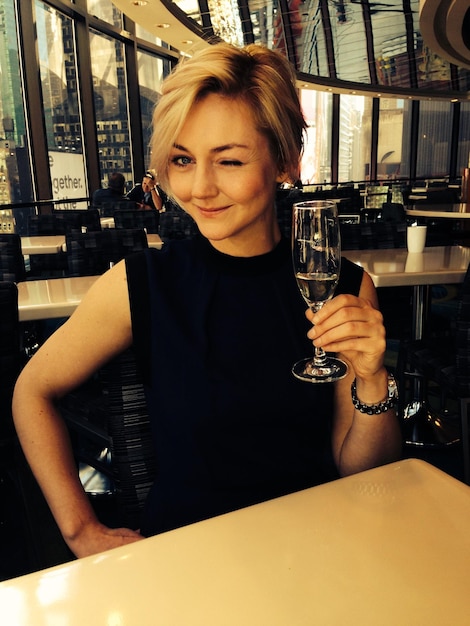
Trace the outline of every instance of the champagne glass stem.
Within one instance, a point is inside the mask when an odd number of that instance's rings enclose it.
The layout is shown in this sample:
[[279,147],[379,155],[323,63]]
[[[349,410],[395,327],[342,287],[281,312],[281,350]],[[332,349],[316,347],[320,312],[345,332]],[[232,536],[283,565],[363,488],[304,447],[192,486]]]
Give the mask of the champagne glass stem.
[[317,367],[325,367],[327,364],[327,356],[324,350],[320,347],[315,347],[314,350],[314,365]]

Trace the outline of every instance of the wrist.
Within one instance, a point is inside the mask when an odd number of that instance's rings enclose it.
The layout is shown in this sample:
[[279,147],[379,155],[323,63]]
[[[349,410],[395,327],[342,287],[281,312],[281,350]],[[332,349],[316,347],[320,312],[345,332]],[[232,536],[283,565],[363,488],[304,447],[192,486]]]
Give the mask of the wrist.
[[358,392],[358,383],[355,378],[351,386],[351,396],[353,405],[359,412],[371,415],[384,413],[390,409],[394,408],[398,401],[398,392],[396,383],[393,375],[384,370],[385,374],[381,377],[372,385],[361,384]]

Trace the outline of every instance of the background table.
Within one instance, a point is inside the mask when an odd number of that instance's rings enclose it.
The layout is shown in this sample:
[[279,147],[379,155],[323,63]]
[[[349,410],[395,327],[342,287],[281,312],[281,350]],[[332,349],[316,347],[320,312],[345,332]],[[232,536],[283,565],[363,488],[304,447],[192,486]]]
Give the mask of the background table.
[[21,239],[22,252],[24,255],[41,254],[54,254],[62,251],[62,248],[65,242],[65,236],[61,235],[54,235],[46,236],[22,236]]
[[342,255],[364,268],[370,275],[376,287],[413,286],[413,320],[412,339],[418,339],[422,338],[425,321],[426,288],[431,285],[447,283],[462,283],[470,261],[470,249],[462,246],[444,246],[442,247],[427,247],[422,254],[409,254],[406,249],[346,250]]
[[470,488],[422,461],[406,460],[185,527],[120,548],[0,584],[1,623],[17,626],[64,624],[68,626],[98,625],[145,626],[315,626],[403,626],[467,626],[470,613],[468,586],[470,571]]
[[68,317],[73,313],[90,287],[100,277],[96,276],[58,278],[18,282],[18,305],[20,322],[27,321]]
[[422,205],[417,205],[406,209],[406,213],[407,217],[445,218],[454,219],[470,219],[470,204],[465,203],[441,205],[436,204]]
[[[22,252],[24,255],[41,254],[54,254],[65,250],[65,244],[66,240],[65,235],[57,235],[43,236],[29,236],[21,237]],[[158,249],[161,249],[163,242],[158,234],[152,234],[148,233],[147,236],[148,246]]]

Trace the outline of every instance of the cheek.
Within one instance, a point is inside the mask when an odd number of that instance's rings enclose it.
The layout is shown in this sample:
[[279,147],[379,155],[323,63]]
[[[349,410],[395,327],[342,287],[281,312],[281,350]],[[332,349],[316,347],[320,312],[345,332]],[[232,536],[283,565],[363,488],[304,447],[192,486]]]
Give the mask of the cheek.
[[191,194],[191,187],[192,187],[189,176],[182,176],[177,173],[168,173],[168,182],[171,189],[174,195],[182,200],[190,198]]

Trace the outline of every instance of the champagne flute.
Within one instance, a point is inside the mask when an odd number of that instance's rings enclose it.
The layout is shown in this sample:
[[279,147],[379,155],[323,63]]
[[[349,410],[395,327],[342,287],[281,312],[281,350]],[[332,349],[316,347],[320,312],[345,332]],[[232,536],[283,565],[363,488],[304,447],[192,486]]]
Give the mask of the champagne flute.
[[[302,296],[312,311],[317,312],[333,295],[339,279],[341,258],[339,226],[335,202],[324,200],[312,200],[294,204],[293,209],[292,247],[294,273]],[[342,360],[327,355],[322,348],[315,347],[313,358],[305,358],[295,364],[292,369],[294,376],[302,380],[315,383],[337,381],[347,374],[347,366]]]

